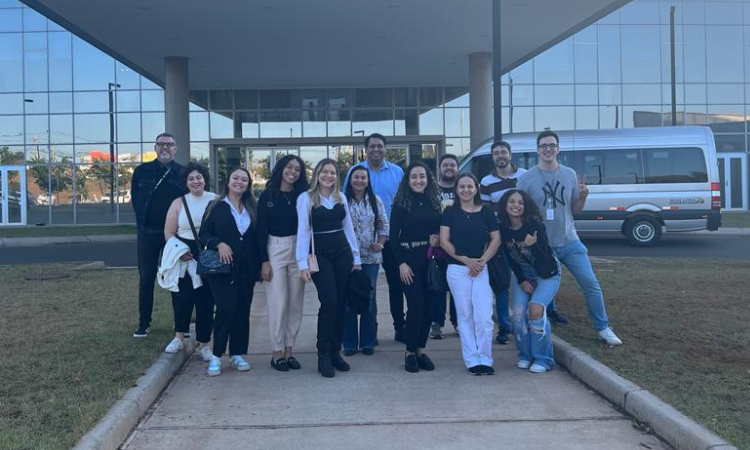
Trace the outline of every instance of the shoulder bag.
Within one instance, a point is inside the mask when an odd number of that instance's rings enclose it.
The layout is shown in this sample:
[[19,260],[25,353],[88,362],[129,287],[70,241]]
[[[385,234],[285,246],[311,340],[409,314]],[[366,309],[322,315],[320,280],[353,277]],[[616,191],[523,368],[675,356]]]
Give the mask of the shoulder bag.
[[231,264],[226,264],[221,261],[217,250],[211,250],[207,248],[203,248],[199,239],[185,196],[182,196],[182,203],[198,248],[199,252],[196,259],[197,265],[196,273],[201,276],[222,275],[226,275],[231,274]]
[[[319,272],[319,267],[317,259],[315,253],[314,234],[313,230],[312,211],[312,204],[310,204],[308,210],[310,230],[310,237],[311,253],[307,256],[308,270],[311,275]],[[309,199],[309,193],[308,196]]]

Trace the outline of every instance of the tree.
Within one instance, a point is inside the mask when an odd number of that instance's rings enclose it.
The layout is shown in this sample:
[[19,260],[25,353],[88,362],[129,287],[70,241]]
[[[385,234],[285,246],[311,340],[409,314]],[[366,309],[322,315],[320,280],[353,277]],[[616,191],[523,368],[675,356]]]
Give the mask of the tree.
[[0,150],[0,164],[5,164],[9,165],[16,164],[23,164],[24,156],[23,151],[11,151],[9,146],[3,146]]

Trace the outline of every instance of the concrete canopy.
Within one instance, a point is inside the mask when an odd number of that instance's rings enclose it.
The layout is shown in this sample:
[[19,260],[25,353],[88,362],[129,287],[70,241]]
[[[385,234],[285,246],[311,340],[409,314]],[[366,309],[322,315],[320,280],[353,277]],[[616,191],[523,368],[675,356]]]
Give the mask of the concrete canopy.
[[[189,58],[189,89],[396,86],[468,85],[468,55],[477,52],[492,52],[492,0],[158,0],[21,0],[162,86],[165,78],[164,57],[181,56]],[[624,0],[502,0],[502,66],[504,72],[522,63],[628,2]]]

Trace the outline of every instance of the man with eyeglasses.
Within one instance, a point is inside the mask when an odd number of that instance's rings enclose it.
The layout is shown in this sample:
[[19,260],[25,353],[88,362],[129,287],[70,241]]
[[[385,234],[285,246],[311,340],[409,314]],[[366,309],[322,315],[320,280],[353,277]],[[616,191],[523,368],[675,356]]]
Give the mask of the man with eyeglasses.
[[549,243],[561,263],[565,265],[575,278],[584,294],[589,317],[600,338],[610,345],[622,345],[621,341],[609,326],[604,300],[600,285],[588,257],[588,251],[578,237],[575,227],[573,215],[582,211],[589,192],[584,179],[579,178],[574,170],[559,163],[557,157],[559,150],[559,136],[549,129],[538,134],[537,141],[538,164],[519,177],[517,187],[528,192],[538,206],[545,223]]
[[173,200],[184,194],[186,187],[180,183],[181,166],[172,159],[178,150],[172,135],[168,133],[162,133],[157,136],[154,148],[157,156],[155,160],[141,164],[135,170],[132,177],[131,200],[135,212],[137,228],[137,255],[139,275],[139,325],[133,336],[137,338],[145,338],[149,333],[152,316],[155,279],[157,274],[159,253],[165,244],[164,229],[167,212]]

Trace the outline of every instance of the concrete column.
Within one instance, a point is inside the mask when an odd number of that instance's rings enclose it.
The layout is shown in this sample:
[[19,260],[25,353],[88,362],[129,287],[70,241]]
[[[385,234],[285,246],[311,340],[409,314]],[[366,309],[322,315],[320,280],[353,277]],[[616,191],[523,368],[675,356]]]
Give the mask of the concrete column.
[[189,101],[188,70],[188,59],[184,57],[165,57],[165,109],[166,115],[165,119],[166,131],[174,136],[179,150],[175,156],[175,161],[183,165],[190,161]]
[[470,139],[472,151],[483,141],[493,136],[492,84],[492,54],[484,52],[482,53],[473,53],[469,55],[469,84],[470,106]]

